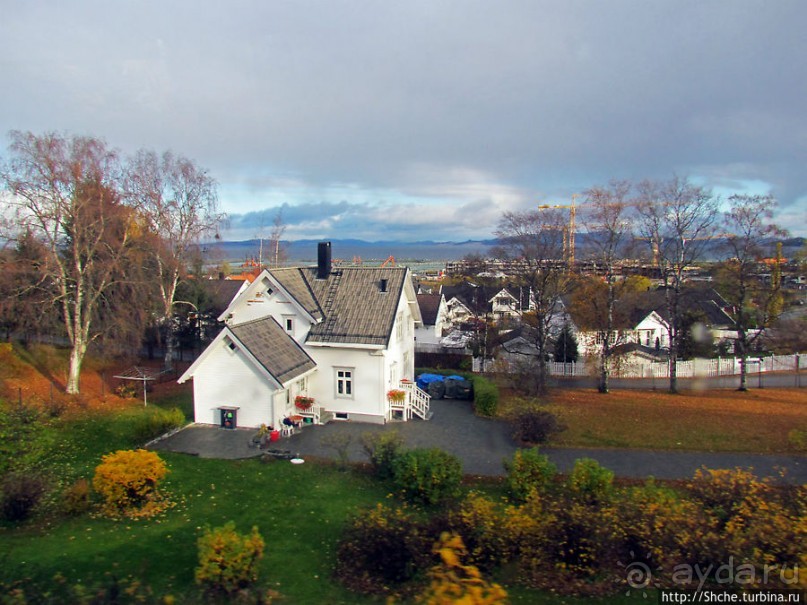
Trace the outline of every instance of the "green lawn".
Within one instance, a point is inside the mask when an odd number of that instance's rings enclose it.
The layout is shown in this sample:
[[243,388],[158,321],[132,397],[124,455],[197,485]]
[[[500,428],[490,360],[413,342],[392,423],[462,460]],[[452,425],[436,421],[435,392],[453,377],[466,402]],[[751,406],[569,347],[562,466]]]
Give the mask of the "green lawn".
[[31,578],[46,583],[58,570],[71,583],[95,584],[103,581],[106,573],[133,574],[160,594],[186,595],[194,590],[193,573],[196,563],[196,540],[205,526],[218,526],[231,519],[242,532],[257,525],[266,542],[266,555],[261,564],[261,581],[288,596],[291,603],[349,603],[361,601],[330,579],[335,543],[348,512],[359,505],[368,505],[385,497],[384,490],[367,478],[309,464],[297,466],[284,462],[266,464],[256,461],[225,462],[165,454],[165,458],[172,470],[164,489],[173,496],[176,506],[157,518],[149,521],[115,521],[87,516],[46,527],[5,530],[2,541],[3,579]]
[[[355,509],[390,499],[385,486],[361,472],[341,471],[333,466],[311,463],[296,466],[284,461],[264,463],[259,460],[219,461],[174,454],[162,455],[171,469],[163,487],[175,505],[153,520],[112,520],[89,514],[70,519],[58,515],[58,492],[45,503],[46,510],[34,519],[18,526],[0,524],[0,586],[25,580],[34,583],[42,590],[52,585],[58,574],[68,585],[101,586],[113,575],[118,578],[134,577],[153,589],[155,596],[173,595],[179,604],[198,602],[200,595],[193,576],[197,560],[196,541],[205,526],[218,526],[232,519],[243,533],[256,525],[266,541],[266,554],[260,565],[260,584],[285,595],[284,603],[297,604],[380,603],[384,601],[351,594],[333,579],[336,546],[344,523]],[[79,477],[90,478],[103,453],[143,445],[132,438],[132,428],[148,410],[135,406],[126,410],[105,413],[93,412],[74,420],[50,419],[34,423],[26,433],[27,465],[47,474],[52,487],[66,487]],[[514,586],[509,588],[512,603],[586,603],[592,600],[563,598]],[[182,394],[169,401],[154,402],[160,406],[183,405]],[[474,487],[496,494],[500,487],[479,485]],[[602,602],[620,603],[628,602],[620,595]]]
[[[293,465],[281,460],[266,465],[257,460],[228,462],[165,454],[171,473],[165,485],[177,506],[151,521],[116,521],[88,516],[47,525],[1,530],[0,560],[4,561],[0,577],[5,582],[28,577],[44,585],[59,571],[70,584],[97,585],[111,572],[121,577],[131,574],[152,587],[157,595],[174,595],[181,602],[195,602],[198,597],[192,576],[196,561],[196,540],[205,525],[217,526],[232,519],[242,532],[257,525],[266,542],[266,554],[260,566],[261,582],[286,596],[284,602],[297,604],[378,603],[383,602],[350,593],[332,579],[335,546],[346,518],[357,506],[370,505],[388,497],[382,485],[363,475],[311,464]],[[512,603],[588,603],[592,600],[555,597],[521,588],[511,588]],[[634,602],[635,599],[613,598],[603,602],[613,603]]]

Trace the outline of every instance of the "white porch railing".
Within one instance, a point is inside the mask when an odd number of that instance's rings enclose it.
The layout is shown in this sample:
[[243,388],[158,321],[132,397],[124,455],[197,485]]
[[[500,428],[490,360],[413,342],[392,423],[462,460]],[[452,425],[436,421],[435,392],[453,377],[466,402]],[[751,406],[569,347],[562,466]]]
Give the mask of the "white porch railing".
[[310,418],[313,424],[317,425],[321,423],[321,416],[324,410],[325,409],[320,406],[313,405],[304,411],[300,409],[295,407],[292,414],[300,416],[304,418]]
[[424,391],[417,387],[416,383],[406,380],[402,380],[398,386],[407,393],[406,399],[400,403],[390,402],[390,410],[402,410],[404,420],[409,420],[415,415],[425,420],[429,419],[430,396]]

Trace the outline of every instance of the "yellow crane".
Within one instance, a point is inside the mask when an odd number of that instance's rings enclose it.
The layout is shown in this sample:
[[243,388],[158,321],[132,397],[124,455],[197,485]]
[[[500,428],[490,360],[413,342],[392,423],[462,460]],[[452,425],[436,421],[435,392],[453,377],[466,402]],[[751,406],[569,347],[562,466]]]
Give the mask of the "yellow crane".
[[576,212],[576,199],[579,195],[574,193],[571,197],[571,204],[567,205],[555,204],[551,205],[547,204],[537,206],[539,210],[548,209],[569,209],[569,226],[564,228],[563,239],[563,256],[569,268],[573,268],[575,263],[575,234]]

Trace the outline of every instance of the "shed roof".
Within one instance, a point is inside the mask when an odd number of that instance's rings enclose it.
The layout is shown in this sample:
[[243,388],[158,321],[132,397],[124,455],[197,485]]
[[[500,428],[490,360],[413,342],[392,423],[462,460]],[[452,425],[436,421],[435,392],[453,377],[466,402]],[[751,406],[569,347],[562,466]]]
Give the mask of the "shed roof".
[[283,329],[272,316],[229,327],[231,332],[253,356],[280,384],[284,384],[312,369],[316,366],[314,362],[302,348]]

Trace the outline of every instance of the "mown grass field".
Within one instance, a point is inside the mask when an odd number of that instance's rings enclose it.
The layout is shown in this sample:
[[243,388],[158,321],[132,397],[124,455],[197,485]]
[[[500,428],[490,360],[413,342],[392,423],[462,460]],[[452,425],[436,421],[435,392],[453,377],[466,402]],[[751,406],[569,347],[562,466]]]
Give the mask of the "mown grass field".
[[755,389],[743,393],[732,390],[686,391],[678,395],[654,391],[620,390],[603,395],[593,390],[554,390],[542,401],[519,398],[511,392],[503,391],[499,416],[509,418],[526,408],[546,409],[556,415],[567,429],[553,438],[550,444],[561,446],[602,447],[774,453],[794,453],[794,447],[788,440],[788,433],[795,428],[807,432],[807,389]]

